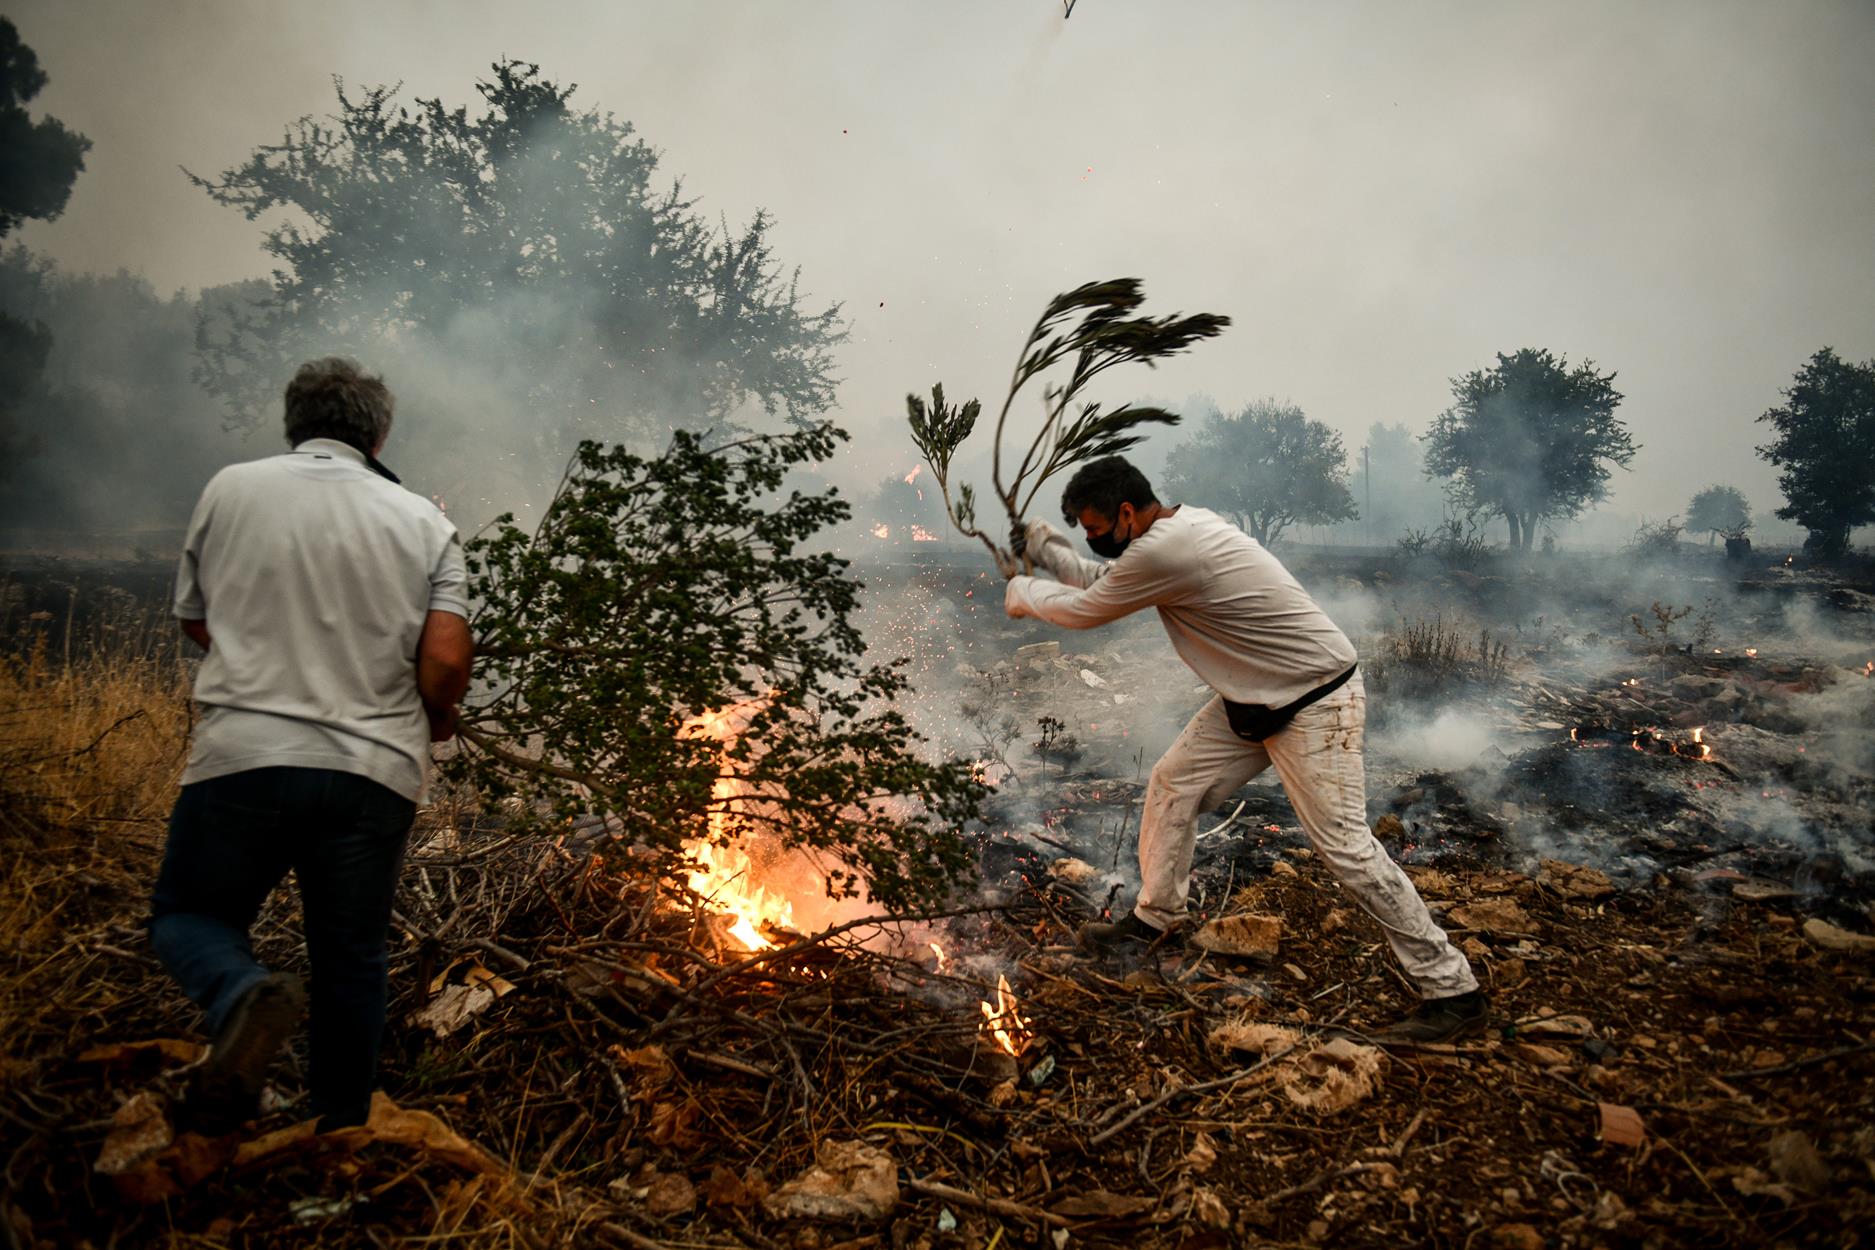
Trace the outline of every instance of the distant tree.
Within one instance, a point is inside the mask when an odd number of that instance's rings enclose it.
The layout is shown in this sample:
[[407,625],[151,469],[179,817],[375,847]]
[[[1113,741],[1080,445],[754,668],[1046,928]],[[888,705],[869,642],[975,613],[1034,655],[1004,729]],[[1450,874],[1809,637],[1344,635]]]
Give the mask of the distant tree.
[[1766,411],[1758,420],[1770,423],[1777,434],[1772,442],[1757,448],[1760,455],[1782,469],[1778,480],[1787,502],[1775,515],[1802,525],[1810,532],[1805,547],[1825,556],[1845,552],[1851,529],[1875,521],[1875,359],[1858,365],[1841,360],[1832,348],[1824,347],[1797,372],[1783,405]]
[[1728,485],[1712,485],[1694,494],[1688,506],[1685,528],[1695,533],[1706,532],[1713,536],[1712,541],[1721,533],[1741,534],[1752,525],[1750,505],[1741,490]]
[[1623,396],[1613,388],[1614,373],[1598,374],[1592,362],[1584,361],[1573,370],[1547,350],[1525,348],[1510,356],[1499,353],[1494,369],[1472,372],[1452,381],[1454,405],[1436,418],[1425,439],[1427,473],[1450,480],[1454,500],[1473,513],[1505,516],[1512,549],[1529,551],[1538,522],[1556,516],[1575,518],[1585,507],[1606,497],[1610,465],[1627,466],[1638,448],[1615,411]]
[[1269,399],[1253,402],[1232,416],[1213,411],[1186,442],[1174,448],[1168,457],[1165,486],[1170,497],[1210,507],[1234,517],[1262,544],[1272,545],[1291,524],[1325,525],[1355,518],[1359,513],[1348,487],[1347,457],[1340,435],[1321,422],[1307,418],[1299,407]]
[[[49,80],[11,21],[0,16],[0,239],[29,219],[53,220],[63,211],[91,141],[49,116],[34,122],[25,108]],[[43,374],[53,345],[50,331],[43,323],[0,310],[0,478],[6,477],[42,444],[26,416],[34,401],[44,393]],[[10,263],[27,264],[23,252],[9,258]]]
[[[197,312],[231,295],[215,287],[199,295],[159,295],[146,280],[131,274],[69,274],[17,245],[0,253],[0,376],[19,377],[26,367],[13,364],[11,352],[30,350],[34,384],[7,388],[3,401],[19,414],[20,437],[34,443],[31,456],[0,453],[8,477],[0,495],[0,524],[16,530],[77,529],[94,532],[183,526],[206,478],[226,463],[257,454],[242,436],[219,428],[216,402],[189,375]],[[28,334],[7,334],[14,326],[27,326]]]
[[61,214],[92,142],[49,116],[34,122],[25,107],[49,82],[32,49],[23,44],[12,21],[0,16],[0,238],[28,219],[51,220]]
[[469,433],[479,461],[520,460],[523,480],[556,470],[582,435],[643,439],[763,414],[806,424],[833,401],[832,347],[844,337],[837,306],[811,310],[772,254],[766,213],[737,230],[712,225],[677,188],[654,188],[659,156],[623,120],[569,103],[574,90],[543,77],[538,67],[508,59],[478,84],[479,112],[427,98],[402,106],[391,86],[352,92],[339,82],[337,116],[295,122],[281,139],[215,179],[191,176],[216,202],[241,209],[250,220],[279,212],[263,246],[276,262],[272,289],[262,301],[205,318],[199,332],[198,375],[243,426],[274,410],[282,381],[301,357],[340,350],[366,358],[398,388],[405,436],[428,435],[420,449],[439,456]]
[[28,414],[44,393],[44,373],[52,345],[51,331],[43,323],[26,321],[0,312],[0,481],[13,476],[21,464],[40,450],[44,443]]

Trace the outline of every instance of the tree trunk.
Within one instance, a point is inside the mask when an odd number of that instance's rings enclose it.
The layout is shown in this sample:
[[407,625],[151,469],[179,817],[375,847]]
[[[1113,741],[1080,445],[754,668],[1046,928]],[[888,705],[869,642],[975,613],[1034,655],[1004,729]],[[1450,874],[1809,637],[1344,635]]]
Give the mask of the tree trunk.
[[1518,512],[1506,509],[1505,514],[1509,529],[1509,547],[1514,553],[1523,549],[1520,532],[1520,518]]
[[1533,510],[1525,515],[1523,523],[1523,532],[1522,551],[1527,553],[1532,549],[1534,542],[1534,537],[1538,516]]

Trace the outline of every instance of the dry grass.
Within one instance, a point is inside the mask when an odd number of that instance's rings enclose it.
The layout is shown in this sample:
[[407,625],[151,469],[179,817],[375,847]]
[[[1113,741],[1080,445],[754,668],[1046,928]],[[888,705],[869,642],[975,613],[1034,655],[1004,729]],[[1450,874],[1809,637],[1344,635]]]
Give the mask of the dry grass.
[[176,648],[111,647],[69,662],[52,656],[46,639],[40,636],[14,657],[0,662],[0,817],[13,832],[26,828],[97,828],[110,825],[159,826],[174,800],[179,775],[186,760],[190,719],[190,675]]
[[100,619],[83,639],[48,633],[44,622],[28,618],[10,630],[16,645],[0,661],[0,834],[6,842],[0,865],[0,1027],[8,1039],[3,1077],[8,1084],[25,1076],[38,1056],[70,1054],[114,1008],[118,990],[98,975],[94,961],[110,949],[134,963],[143,962],[139,914],[160,850],[161,834],[186,755],[189,720],[189,674],[176,646],[149,629]]
[[1508,645],[1494,638],[1489,629],[1479,628],[1475,633],[1441,616],[1428,620],[1404,621],[1384,638],[1376,654],[1366,659],[1367,681],[1372,691],[1397,698],[1447,697],[1464,693],[1488,691],[1502,684],[1508,674]]

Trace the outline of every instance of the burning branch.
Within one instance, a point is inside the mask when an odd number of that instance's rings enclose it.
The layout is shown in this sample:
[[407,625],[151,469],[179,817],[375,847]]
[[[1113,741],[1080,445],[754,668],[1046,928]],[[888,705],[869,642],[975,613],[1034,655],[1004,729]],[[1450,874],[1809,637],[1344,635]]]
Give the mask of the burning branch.
[[996,989],[996,1002],[994,1006],[986,1001],[979,1004],[985,1020],[979,1028],[999,1050],[1013,1058],[1019,1058],[1034,1039],[1029,1024],[1018,1012],[1018,1002],[1005,976],[999,974]]
[[[1144,439],[1138,428],[1152,424],[1176,425],[1179,416],[1161,408],[1123,405],[1104,413],[1100,403],[1085,402],[1071,419],[1067,413],[1097,376],[1116,365],[1138,362],[1150,366],[1222,331],[1230,318],[1206,313],[1158,318],[1132,315],[1145,301],[1138,279],[1118,279],[1085,284],[1052,300],[1024,342],[997,420],[992,445],[992,483],[1011,525],[1020,525],[1043,483],[1077,463],[1125,451]],[[951,521],[964,535],[980,539],[995,557],[1003,554],[998,544],[979,527],[974,489],[966,484],[951,492],[951,468],[956,451],[974,430],[982,407],[976,398],[958,407],[946,402],[941,383],[932,387],[930,407],[916,393],[906,397],[912,439],[933,471]],[[1029,381],[1070,359],[1073,363],[1065,385],[1044,384],[1042,421],[1010,478],[1004,481],[1003,441],[1013,400]],[[1078,312],[1082,319],[1070,330],[1062,324]]]

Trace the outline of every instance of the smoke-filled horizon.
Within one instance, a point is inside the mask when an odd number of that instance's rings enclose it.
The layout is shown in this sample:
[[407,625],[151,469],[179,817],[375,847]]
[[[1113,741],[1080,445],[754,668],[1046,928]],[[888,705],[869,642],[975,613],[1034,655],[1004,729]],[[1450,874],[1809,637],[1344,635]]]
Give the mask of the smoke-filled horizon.
[[[265,226],[211,202],[178,168],[211,176],[238,164],[300,117],[334,112],[333,78],[468,105],[493,60],[516,55],[578,90],[572,104],[617,114],[662,156],[654,185],[681,183],[704,216],[736,230],[767,209],[776,260],[798,270],[806,308],[841,304],[850,336],[834,349],[835,419],[855,436],[829,472],[862,507],[917,462],[902,425],[903,395],[941,380],[952,394],[998,402],[1018,343],[1046,298],[1081,281],[1125,274],[1144,278],[1152,309],[1229,314],[1230,331],[1156,371],[1115,379],[1114,397],[1208,396],[1228,411],[1265,395],[1292,401],[1358,449],[1376,422],[1421,431],[1451,400],[1450,379],[1527,345],[1613,369],[1640,455],[1614,478],[1605,512],[1665,517],[1710,482],[1739,485],[1762,521],[1781,503],[1757,419],[1813,351],[1828,344],[1853,361],[1875,356],[1874,110],[1875,12],[1855,3],[1771,8],[1739,4],[1353,6],[1320,11],[1228,4],[1151,7],[1083,0],[1065,22],[1055,0],[949,6],[555,6],[550,20],[490,4],[265,8],[231,4],[73,6],[27,0],[9,11],[52,80],[34,104],[94,141],[64,217],[11,236],[72,275],[130,269],[162,294],[266,277]],[[245,454],[266,454],[276,413],[263,411]],[[440,380],[406,369],[403,404]],[[1160,463],[1175,433],[1157,435],[1143,458]]]

